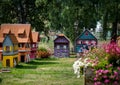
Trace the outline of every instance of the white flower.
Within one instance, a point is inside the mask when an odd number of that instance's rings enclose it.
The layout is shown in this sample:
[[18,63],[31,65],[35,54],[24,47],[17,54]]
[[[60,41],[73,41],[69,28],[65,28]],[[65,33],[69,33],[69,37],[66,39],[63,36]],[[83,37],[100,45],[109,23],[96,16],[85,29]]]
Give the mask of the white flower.
[[74,74],[78,75],[77,76],[78,79],[80,76],[80,67],[83,67],[84,65],[84,64],[81,60],[81,58],[79,59],[78,60],[74,62],[73,66]]

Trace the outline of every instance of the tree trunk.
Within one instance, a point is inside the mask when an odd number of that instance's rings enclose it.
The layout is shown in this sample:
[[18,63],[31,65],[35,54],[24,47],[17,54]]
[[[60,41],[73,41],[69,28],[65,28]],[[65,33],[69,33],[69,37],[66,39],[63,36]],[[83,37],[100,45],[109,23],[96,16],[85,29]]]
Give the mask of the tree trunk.
[[118,0],[116,0],[115,9],[114,8],[115,12],[115,19],[112,24],[112,29],[111,40],[114,40],[112,41],[116,42],[117,36],[117,30],[118,18]]
[[103,18],[103,32],[102,36],[103,34],[103,39],[106,40],[107,34],[107,26],[108,16],[108,12],[107,9]]
[[48,31],[44,31],[45,33],[46,38],[47,36],[47,44],[50,40],[50,38],[48,34]]

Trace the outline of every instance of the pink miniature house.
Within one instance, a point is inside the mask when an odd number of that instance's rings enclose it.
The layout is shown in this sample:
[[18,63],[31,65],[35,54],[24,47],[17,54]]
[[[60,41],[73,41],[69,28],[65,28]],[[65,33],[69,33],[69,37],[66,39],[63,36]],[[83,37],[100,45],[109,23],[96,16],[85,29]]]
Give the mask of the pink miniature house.
[[37,32],[32,32],[32,37],[31,50],[30,58],[31,60],[36,58],[37,54],[38,47],[39,37],[39,33]]

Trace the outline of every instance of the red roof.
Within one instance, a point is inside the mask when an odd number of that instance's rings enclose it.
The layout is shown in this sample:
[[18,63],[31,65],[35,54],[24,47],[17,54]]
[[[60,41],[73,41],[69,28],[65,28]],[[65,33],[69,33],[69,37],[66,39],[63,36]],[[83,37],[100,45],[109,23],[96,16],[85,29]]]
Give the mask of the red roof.
[[[18,41],[18,43],[27,43],[32,41],[31,30],[31,25],[29,24],[1,24],[1,30],[2,38],[4,38],[3,32],[7,31],[6,30],[6,29],[10,31],[11,33],[15,35]],[[23,34],[25,36],[21,37],[19,36],[19,34]],[[7,34],[9,33],[7,32],[6,32]]]
[[17,39],[14,34],[11,34],[9,35],[13,43],[18,43]]
[[39,33],[37,32],[32,32],[32,38],[34,43],[38,42],[39,40]]
[[8,34],[10,31],[10,29],[5,29],[4,28],[3,33]]
[[18,34],[21,34],[25,32],[25,30],[26,29],[22,28],[18,30]]

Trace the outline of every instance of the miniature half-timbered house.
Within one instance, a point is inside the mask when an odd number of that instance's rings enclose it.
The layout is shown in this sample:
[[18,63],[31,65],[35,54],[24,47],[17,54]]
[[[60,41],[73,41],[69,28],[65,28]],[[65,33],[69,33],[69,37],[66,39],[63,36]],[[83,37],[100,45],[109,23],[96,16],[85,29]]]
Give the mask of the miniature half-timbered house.
[[38,44],[40,38],[39,37],[39,33],[37,32],[32,32],[32,40],[33,38],[31,45],[31,50],[30,59],[35,59],[37,56]]
[[3,67],[15,67],[18,63],[18,42],[15,36],[13,35],[15,34],[9,34],[11,35],[6,35],[3,41],[3,46],[2,44],[3,50],[3,57],[2,64],[3,62]]
[[63,34],[59,34],[55,40],[54,41],[54,56],[59,57],[69,57],[70,52],[69,47],[70,42],[67,37]]
[[21,62],[26,62],[30,61],[30,57],[31,47],[32,38],[31,25],[29,24],[1,24],[1,34],[2,38],[4,38],[6,34],[10,34],[10,33],[14,34],[18,41],[19,52],[18,53],[19,57],[18,55],[18,61]]
[[90,31],[86,29],[82,34],[81,32],[81,35],[76,38],[75,43],[75,49],[76,53],[83,52],[83,50],[89,50],[90,47],[93,47],[97,45],[97,39]]

